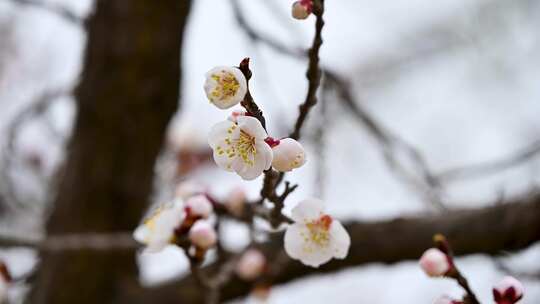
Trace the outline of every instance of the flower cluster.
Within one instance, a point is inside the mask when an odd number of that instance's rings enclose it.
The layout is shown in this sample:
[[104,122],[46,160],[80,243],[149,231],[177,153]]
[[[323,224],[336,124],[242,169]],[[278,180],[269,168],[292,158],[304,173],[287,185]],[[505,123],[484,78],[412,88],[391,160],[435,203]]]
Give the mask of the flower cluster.
[[[226,171],[235,172],[245,180],[253,180],[272,167],[281,172],[286,172],[301,167],[306,161],[305,151],[301,144],[294,139],[288,138],[277,140],[269,136],[260,121],[248,112],[243,110],[235,110],[227,119],[213,126],[208,137],[208,142],[213,151],[213,156],[217,165]],[[246,78],[240,69],[235,67],[216,67],[208,72],[204,89],[209,100],[220,109],[227,109],[243,101],[248,91]]]
[[217,234],[209,219],[213,212],[213,206],[204,193],[204,187],[191,182],[178,185],[175,199],[168,203],[159,206],[153,210],[140,226],[136,228],[133,234],[134,239],[146,246],[145,252],[158,252],[170,244],[180,243],[187,238],[195,249],[205,251],[215,245],[217,241]]

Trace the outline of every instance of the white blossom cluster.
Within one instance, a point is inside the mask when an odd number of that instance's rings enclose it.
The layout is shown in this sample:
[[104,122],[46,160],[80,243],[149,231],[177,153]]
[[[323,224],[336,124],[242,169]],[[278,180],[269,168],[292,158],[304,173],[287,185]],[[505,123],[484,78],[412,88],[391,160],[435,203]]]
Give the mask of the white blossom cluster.
[[195,183],[189,182],[178,185],[176,195],[172,202],[158,206],[134,231],[133,236],[136,240],[146,246],[145,251],[151,253],[160,251],[168,245],[176,242],[178,238],[187,237],[193,246],[197,249],[202,250],[206,250],[214,246],[217,241],[217,234],[210,220],[213,210],[213,205],[206,196],[204,192],[204,187]]
[[[277,140],[269,136],[260,121],[248,112],[244,110],[234,110],[227,119],[213,126],[208,137],[209,144],[213,151],[214,160],[219,167],[227,171],[234,172],[245,180],[251,180],[256,178],[271,167],[280,172],[287,172],[305,165],[306,159],[305,150],[299,142],[291,138],[285,138]],[[293,209],[292,214],[293,224],[289,225],[285,234],[285,250],[291,258],[299,260],[306,265],[317,267],[333,258],[342,259],[346,257],[350,244],[350,238],[343,226],[329,215],[324,213],[322,200],[314,199],[309,199],[301,202]],[[211,69],[206,75],[205,91],[210,102],[220,109],[227,109],[243,101],[248,91],[246,78],[239,68],[222,66]],[[252,268],[253,264],[262,265],[262,259],[252,253],[241,260],[239,276],[245,278],[254,277],[245,269]],[[252,265],[249,267],[241,265]]]
[[[271,167],[284,173],[300,167],[306,163],[305,151],[301,144],[295,140],[290,138],[275,140],[269,136],[259,120],[243,110],[236,110],[225,120],[213,126],[208,137],[208,142],[213,151],[213,157],[218,166],[228,171],[236,173],[245,180],[253,180]],[[237,67],[220,67],[212,68],[206,75],[204,89],[210,102],[220,109],[227,109],[241,103],[248,91],[246,78]]]

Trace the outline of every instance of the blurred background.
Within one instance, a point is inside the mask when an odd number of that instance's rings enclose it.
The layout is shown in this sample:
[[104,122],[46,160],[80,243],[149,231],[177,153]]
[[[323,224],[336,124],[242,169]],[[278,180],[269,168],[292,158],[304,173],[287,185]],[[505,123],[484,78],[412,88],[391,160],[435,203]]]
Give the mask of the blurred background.
[[[286,201],[286,212],[305,196],[323,197],[330,213],[345,221],[381,221],[398,217],[431,216],[456,209],[488,207],[517,197],[534,196],[540,182],[540,1],[531,0],[472,0],[468,1],[386,0],[327,0],[320,65],[340,78],[338,82],[324,80],[319,103],[311,114],[301,140],[307,149],[307,164],[287,176],[301,186]],[[4,260],[15,277],[32,276],[40,259],[34,243],[44,238],[47,220],[54,209],[59,187],[58,170],[66,167],[67,147],[73,132],[78,103],[73,92],[81,79],[88,36],[85,23],[97,6],[90,0],[0,0],[0,240],[0,258]],[[250,90],[265,114],[271,136],[284,137],[292,127],[307,88],[305,73],[307,61],[299,53],[310,46],[313,33],[313,17],[303,22],[290,18],[291,1],[194,0],[190,8],[181,49],[181,84],[179,108],[169,122],[154,170],[151,204],[168,198],[178,180],[190,179],[206,183],[217,196],[224,197],[234,187],[244,187],[250,198],[257,199],[262,178],[246,183],[237,176],[216,168],[205,140],[210,127],[228,115],[208,103],[202,88],[206,71],[217,65],[237,65],[243,57],[250,57],[253,74]],[[413,260],[390,265],[374,263],[351,267],[342,271],[306,277],[272,288],[268,303],[325,303],[330,299],[337,303],[432,303],[441,293],[459,297],[462,292],[453,281],[428,279]],[[522,304],[540,304],[540,244],[536,243],[515,253],[501,250],[496,257],[480,254],[468,255],[457,260],[482,302],[491,303],[491,286],[507,273],[523,281],[526,291]],[[172,247],[159,254],[138,254],[139,281],[148,288],[189,273],[187,261],[182,250]],[[240,250],[249,242],[248,228],[233,222],[226,224],[224,241],[231,250]],[[8,294],[13,303],[21,303],[33,280],[15,283]],[[111,40],[122,40],[121,32],[110,30]],[[114,73],[116,65],[103,65],[100,71]],[[22,238],[24,247],[7,241]],[[339,95],[344,87],[350,94],[349,99]],[[135,210],[142,216],[145,209]]]

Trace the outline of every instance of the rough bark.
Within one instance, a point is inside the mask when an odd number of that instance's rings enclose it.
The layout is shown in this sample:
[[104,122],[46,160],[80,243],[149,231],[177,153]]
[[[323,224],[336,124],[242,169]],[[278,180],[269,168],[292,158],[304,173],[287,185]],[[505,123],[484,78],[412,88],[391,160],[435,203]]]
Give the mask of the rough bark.
[[[425,250],[433,245],[432,236],[437,233],[442,233],[447,236],[453,247],[456,255],[462,255],[480,253],[495,255],[505,251],[513,251],[525,248],[540,240],[540,194],[528,198],[512,200],[502,204],[480,209],[451,211],[437,216],[412,217],[376,222],[366,222],[350,223],[345,226],[351,235],[352,243],[348,257],[343,260],[335,260],[317,269],[307,267],[296,261],[286,259],[272,266],[281,268],[278,274],[273,280],[276,285],[303,278],[309,275],[333,272],[368,263],[394,263],[406,260],[418,259]],[[162,304],[175,303],[204,303],[204,294],[198,290],[196,281],[191,275],[183,279],[150,289],[142,289],[132,295],[131,304],[155,302]],[[251,286],[237,278],[233,278],[225,287],[222,293],[222,301],[247,295],[251,291]],[[267,256],[274,257],[282,252],[282,235],[278,234],[265,247]]]
[[[162,145],[166,127],[178,104],[180,77],[181,44],[184,27],[190,6],[190,0],[162,0],[158,1],[132,0],[99,0],[96,4],[96,11],[88,23],[88,40],[81,82],[75,93],[78,103],[78,112],[65,167],[54,206],[54,210],[47,224],[47,234],[52,235],[91,232],[114,232],[132,230],[138,222],[150,195],[155,161]],[[40,267],[29,302],[34,303],[123,303],[122,296],[128,286],[133,286],[137,273],[133,250],[120,251],[42,252]]]

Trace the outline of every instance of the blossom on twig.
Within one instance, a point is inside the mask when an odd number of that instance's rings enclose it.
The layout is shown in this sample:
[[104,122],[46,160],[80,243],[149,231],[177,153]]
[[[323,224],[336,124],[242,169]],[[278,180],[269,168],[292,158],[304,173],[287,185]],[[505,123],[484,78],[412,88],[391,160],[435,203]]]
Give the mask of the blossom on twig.
[[238,68],[234,67],[220,66],[212,69],[206,73],[206,80],[204,87],[207,97],[215,106],[221,109],[227,109],[241,102],[244,98],[247,92],[247,81],[243,73]]
[[217,124],[211,129],[209,136],[209,144],[213,151],[214,159],[218,166],[228,171],[235,172],[245,180],[252,180],[261,175],[263,171],[269,169],[271,165],[273,157],[272,148],[264,141],[268,136],[261,124],[257,119],[249,116],[239,116],[236,123],[229,120],[224,121]]
[[305,152],[303,146],[297,141],[291,138],[286,138],[280,140],[272,149],[273,153],[273,157],[272,166],[277,170],[281,172],[287,172],[300,167],[304,165],[306,161]]
[[351,241],[349,235],[340,222],[334,219],[329,215],[324,213],[323,201],[316,199],[308,199],[299,203],[292,211],[292,218],[295,222],[288,226],[285,235],[284,240],[285,250],[291,258],[299,260],[304,264],[309,266],[316,267],[327,262],[333,258],[343,259],[347,256]]
[[160,205],[148,218],[144,220],[142,224],[136,228],[133,234],[134,239],[142,244],[146,245],[145,251],[153,253],[158,252],[174,241],[175,235],[175,229],[181,225],[185,217],[184,205],[182,200],[176,198],[172,203]]

